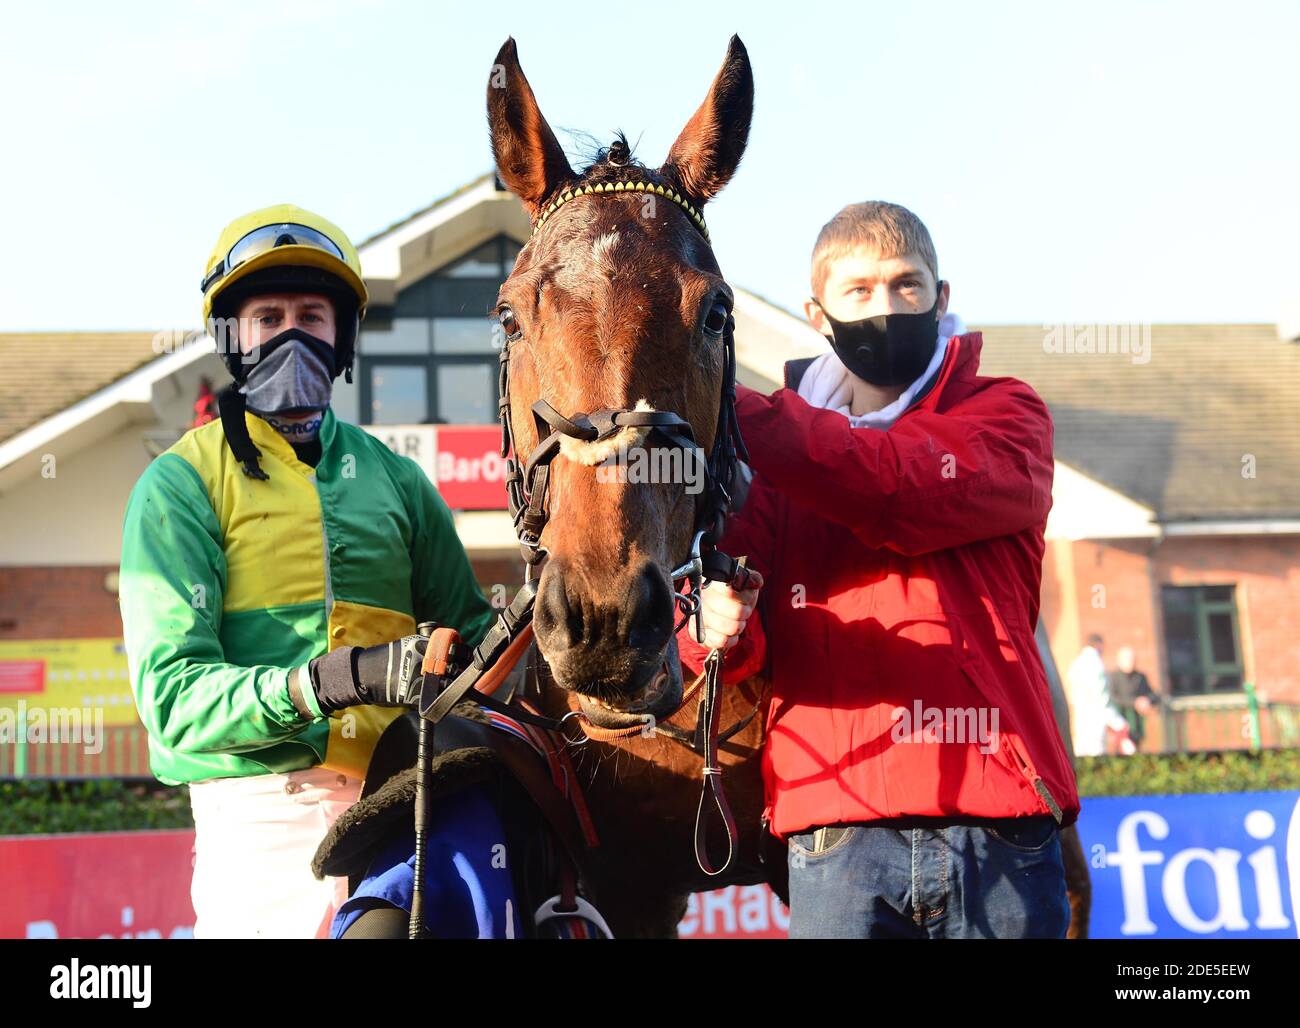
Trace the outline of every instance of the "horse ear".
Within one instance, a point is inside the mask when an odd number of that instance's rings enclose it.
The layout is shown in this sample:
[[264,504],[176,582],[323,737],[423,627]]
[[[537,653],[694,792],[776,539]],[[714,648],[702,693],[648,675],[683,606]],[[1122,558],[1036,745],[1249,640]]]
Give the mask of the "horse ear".
[[544,202],[560,184],[575,176],[552,130],[540,111],[531,88],[519,64],[515,42],[511,36],[498,53],[490,75],[487,92],[487,108],[492,151],[501,181],[521,200],[530,216],[535,218]]
[[727,56],[711,87],[709,94],[682,131],[670,150],[662,171],[675,173],[684,191],[703,204],[722,190],[734,173],[744,153],[750,128],[753,108],[753,75],[746,49],[738,36],[732,35]]

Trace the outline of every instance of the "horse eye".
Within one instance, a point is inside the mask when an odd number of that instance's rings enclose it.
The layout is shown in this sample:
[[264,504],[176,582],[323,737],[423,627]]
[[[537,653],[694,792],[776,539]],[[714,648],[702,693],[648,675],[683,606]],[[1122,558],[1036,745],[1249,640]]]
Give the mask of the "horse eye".
[[729,311],[725,304],[717,301],[710,309],[704,323],[704,330],[713,335],[721,335],[726,328],[729,316]]
[[508,338],[513,339],[517,337],[520,333],[519,325],[513,311],[508,307],[502,307],[498,315],[499,321],[506,333]]

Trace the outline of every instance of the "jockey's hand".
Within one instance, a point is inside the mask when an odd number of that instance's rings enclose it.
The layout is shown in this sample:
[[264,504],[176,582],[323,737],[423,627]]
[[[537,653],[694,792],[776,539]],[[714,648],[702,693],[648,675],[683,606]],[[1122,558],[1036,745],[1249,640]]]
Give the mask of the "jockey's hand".
[[739,591],[728,584],[710,581],[704,587],[701,594],[701,607],[704,639],[697,638],[694,617],[688,619],[688,631],[692,639],[712,649],[729,650],[737,643],[754,609],[763,580],[759,572],[749,567],[749,587]]
[[336,710],[355,705],[412,706],[417,700],[424,655],[429,639],[418,635],[410,635],[401,639],[371,647],[342,647],[314,659],[306,666],[308,678],[321,711],[327,715]]

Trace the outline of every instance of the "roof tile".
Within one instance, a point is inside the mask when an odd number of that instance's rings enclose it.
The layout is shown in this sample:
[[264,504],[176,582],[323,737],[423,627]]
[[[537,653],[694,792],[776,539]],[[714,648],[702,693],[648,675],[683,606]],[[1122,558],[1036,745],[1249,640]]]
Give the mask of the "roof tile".
[[1031,384],[1049,406],[1055,423],[1055,450],[1057,458],[1155,510],[1161,520],[1300,518],[1300,345],[1280,341],[1275,326],[1267,324],[1157,324],[1141,335],[1137,325],[1124,353],[1122,333],[1104,353],[1050,352],[1048,325],[971,326],[984,335],[980,374],[1014,376]]
[[154,332],[106,332],[102,333],[0,333],[0,443],[71,406],[78,401],[120,379],[158,356],[154,348]]

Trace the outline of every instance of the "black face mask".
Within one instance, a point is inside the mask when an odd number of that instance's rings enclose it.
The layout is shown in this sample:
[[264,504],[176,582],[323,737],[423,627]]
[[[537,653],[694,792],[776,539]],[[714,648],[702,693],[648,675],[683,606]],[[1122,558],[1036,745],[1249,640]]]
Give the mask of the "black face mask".
[[935,305],[923,313],[894,313],[874,316],[851,322],[842,322],[830,316],[822,306],[823,314],[834,332],[826,338],[847,369],[864,381],[877,386],[909,385],[925,371],[933,357],[938,338],[938,304],[943,282],[939,281]]

